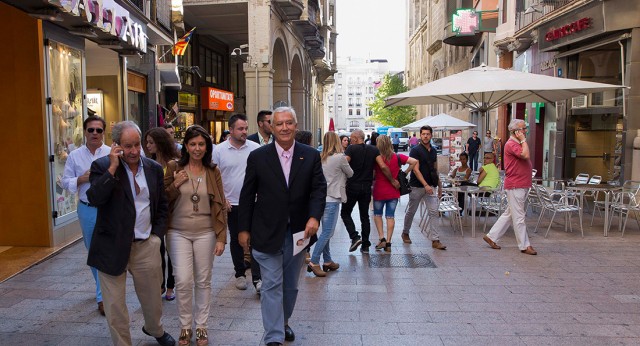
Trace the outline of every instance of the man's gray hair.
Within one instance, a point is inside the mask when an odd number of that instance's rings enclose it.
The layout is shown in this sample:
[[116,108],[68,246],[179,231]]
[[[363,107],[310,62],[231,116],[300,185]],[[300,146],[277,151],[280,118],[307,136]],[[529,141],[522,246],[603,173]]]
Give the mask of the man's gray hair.
[[134,128],[138,133],[141,139],[142,137],[141,131],[139,127],[135,122],[131,121],[122,121],[113,126],[112,131],[112,140],[118,144],[121,142],[121,138],[123,133],[126,129]]
[[361,139],[363,140],[365,139],[365,135],[363,130],[359,129],[356,129],[352,131],[352,135],[353,134],[357,136]]
[[508,130],[511,131],[515,131],[520,129],[522,125],[526,124],[524,120],[520,119],[512,119],[508,126]]
[[273,112],[274,118],[276,113],[284,113],[288,112],[289,113],[293,116],[294,122],[295,123],[297,124],[297,116],[295,111],[292,107],[284,106],[283,107],[279,107],[274,110]]

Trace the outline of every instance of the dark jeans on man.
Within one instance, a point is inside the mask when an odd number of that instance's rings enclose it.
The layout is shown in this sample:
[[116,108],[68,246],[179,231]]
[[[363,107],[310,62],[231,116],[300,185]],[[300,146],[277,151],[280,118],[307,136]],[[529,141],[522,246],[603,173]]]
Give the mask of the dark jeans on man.
[[346,189],[347,197],[347,202],[342,204],[341,217],[349,234],[351,240],[360,238],[356,229],[353,219],[351,215],[356,203],[358,203],[361,224],[362,244],[363,247],[369,247],[371,244],[369,240],[370,232],[369,206],[371,199],[371,187],[369,183],[355,183],[351,184],[348,184]]
[[470,152],[468,153],[469,157],[469,166],[473,172],[478,170],[478,155],[479,151],[474,151],[476,152]]
[[[231,211],[228,212],[228,225],[230,237],[230,250],[235,272],[235,277],[244,277],[247,268],[244,261],[244,250],[239,243],[238,238],[239,229],[238,231],[238,214],[239,210],[238,206],[232,206]],[[251,264],[252,280],[254,283],[261,279],[260,266],[251,254]]]
[[392,144],[393,148],[395,153],[397,153],[399,149],[399,144]]

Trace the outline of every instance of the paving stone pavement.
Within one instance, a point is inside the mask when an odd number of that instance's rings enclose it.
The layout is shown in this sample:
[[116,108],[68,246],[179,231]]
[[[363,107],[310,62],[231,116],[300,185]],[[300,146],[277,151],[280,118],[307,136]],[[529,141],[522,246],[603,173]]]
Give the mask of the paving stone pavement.
[[[407,201],[405,196],[397,210],[397,225],[392,248],[393,254],[429,255],[438,268],[370,268],[368,256],[376,256],[373,246],[370,255],[348,252],[349,240],[341,220],[331,242],[332,256],[342,267],[324,278],[317,278],[307,272],[302,273],[298,303],[290,323],[296,334],[296,340],[288,345],[607,345],[640,345],[640,265],[639,256],[640,232],[635,222],[629,222],[623,239],[614,227],[606,239],[602,233],[602,219],[597,218],[592,228],[585,222],[585,235],[582,239],[574,219],[574,233],[565,233],[562,224],[555,225],[547,238],[532,232],[538,214],[528,216],[531,244],[538,252],[538,256],[523,255],[518,251],[512,231],[500,242],[502,250],[492,250],[483,241],[481,228],[473,239],[467,227],[464,238],[452,232],[446,219],[440,225],[442,242],[449,246],[446,251],[433,250],[426,236],[418,230],[418,219],[414,220],[411,245],[403,244],[400,235],[404,211]],[[105,319],[96,310],[92,275],[85,264],[86,250],[80,241],[55,256],[0,284],[0,345],[111,345]],[[216,258],[213,271],[213,295],[209,331],[210,345],[260,345],[263,333],[258,295],[251,288],[245,291],[235,290],[232,264],[227,246],[223,256]],[[129,277],[127,295],[134,345],[155,345],[156,341],[140,332],[144,320]],[[177,339],[179,327],[175,302],[164,301],[163,321],[166,329]],[[377,237],[374,226],[371,242],[375,244]]]

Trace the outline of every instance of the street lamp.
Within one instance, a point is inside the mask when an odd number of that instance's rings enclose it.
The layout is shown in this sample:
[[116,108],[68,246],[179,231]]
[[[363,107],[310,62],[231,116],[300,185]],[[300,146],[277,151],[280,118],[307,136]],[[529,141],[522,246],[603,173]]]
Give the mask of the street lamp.
[[248,64],[248,66],[255,68],[255,89],[256,111],[256,115],[259,110],[259,96],[258,73],[258,64],[254,60],[252,56],[248,54],[248,50],[249,44],[243,44],[238,47],[233,49],[231,53],[231,57],[243,62],[244,63]]

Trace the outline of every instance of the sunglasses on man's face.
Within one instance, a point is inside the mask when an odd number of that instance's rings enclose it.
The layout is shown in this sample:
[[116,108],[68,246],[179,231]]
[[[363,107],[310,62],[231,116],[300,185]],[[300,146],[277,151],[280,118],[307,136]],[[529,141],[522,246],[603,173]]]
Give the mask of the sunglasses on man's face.
[[99,134],[102,134],[104,130],[101,128],[87,128],[87,132],[90,133],[94,133],[94,131]]

